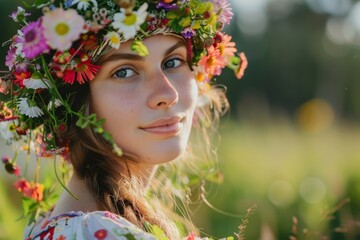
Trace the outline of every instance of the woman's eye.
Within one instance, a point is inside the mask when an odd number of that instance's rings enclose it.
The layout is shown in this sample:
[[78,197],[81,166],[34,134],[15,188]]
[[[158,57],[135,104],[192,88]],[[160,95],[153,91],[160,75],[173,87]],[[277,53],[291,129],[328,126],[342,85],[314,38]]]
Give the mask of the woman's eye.
[[135,71],[129,68],[122,68],[124,69],[120,69],[116,71],[113,75],[113,77],[118,78],[122,78],[120,79],[127,78],[131,77],[135,75]]
[[164,63],[163,67],[164,69],[171,68],[176,68],[180,66],[184,61],[178,58],[175,58],[168,60]]

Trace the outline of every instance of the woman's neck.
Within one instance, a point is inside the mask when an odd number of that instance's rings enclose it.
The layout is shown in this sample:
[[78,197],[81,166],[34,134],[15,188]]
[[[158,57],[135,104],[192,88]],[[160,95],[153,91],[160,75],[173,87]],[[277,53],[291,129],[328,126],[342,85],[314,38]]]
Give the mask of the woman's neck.
[[[68,183],[67,188],[76,198],[72,197],[66,190],[62,193],[50,217],[54,217],[71,211],[77,211],[90,212],[94,211],[101,210],[98,205],[96,198],[92,193],[84,180],[80,178],[75,174],[73,174]],[[147,189],[156,170],[156,166],[150,165],[128,164],[127,167],[131,178],[137,178],[140,182],[142,187],[141,191],[145,192]]]
[[70,179],[68,183],[67,188],[73,195],[72,197],[67,191],[63,191],[50,217],[54,217],[67,212],[72,211],[77,211],[90,212],[99,210],[97,204],[96,200],[92,193],[91,193],[84,180],[80,179],[75,173]]

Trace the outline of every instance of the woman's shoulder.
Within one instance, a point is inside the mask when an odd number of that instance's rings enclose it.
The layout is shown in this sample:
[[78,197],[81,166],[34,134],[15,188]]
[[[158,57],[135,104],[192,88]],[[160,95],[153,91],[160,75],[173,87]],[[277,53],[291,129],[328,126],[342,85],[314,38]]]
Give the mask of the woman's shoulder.
[[75,212],[69,212],[52,218],[48,218],[47,215],[44,216],[35,223],[29,226],[25,229],[24,238],[27,240],[36,240],[40,239],[53,240],[93,239],[101,240],[102,239],[113,240],[118,239],[151,240],[156,239],[154,236],[144,231],[131,223],[124,218],[106,211],[98,211],[86,213],[79,211]]

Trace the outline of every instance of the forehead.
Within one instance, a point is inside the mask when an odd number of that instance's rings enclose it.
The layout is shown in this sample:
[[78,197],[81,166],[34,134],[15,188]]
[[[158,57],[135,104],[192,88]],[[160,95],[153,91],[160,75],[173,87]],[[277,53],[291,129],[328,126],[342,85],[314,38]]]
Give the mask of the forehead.
[[[173,34],[169,35],[156,35],[148,37],[142,40],[143,46],[144,44],[147,48],[150,56],[152,54],[158,53],[158,51],[164,51],[178,43],[181,47],[182,46],[186,47],[186,44],[184,40],[181,36]],[[107,54],[111,54],[115,52],[122,53],[136,54],[137,53],[130,49],[132,45],[134,41],[135,40],[130,40],[126,42],[125,42],[120,45],[119,49],[114,49]]]

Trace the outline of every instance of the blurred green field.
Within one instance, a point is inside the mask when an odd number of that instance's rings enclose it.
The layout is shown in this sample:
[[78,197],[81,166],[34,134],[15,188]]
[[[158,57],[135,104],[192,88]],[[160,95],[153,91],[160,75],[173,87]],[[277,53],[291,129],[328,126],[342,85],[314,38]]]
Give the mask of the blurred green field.
[[[347,123],[341,124],[317,131],[306,131],[298,126],[283,119],[278,119],[272,123],[260,124],[253,121],[239,122],[228,120],[221,126],[220,131],[222,137],[219,147],[220,168],[224,174],[224,183],[218,187],[216,192],[209,193],[208,199],[211,204],[223,211],[233,214],[244,214],[248,208],[257,205],[255,212],[250,218],[244,235],[246,239],[261,239],[265,240],[280,239],[289,239],[293,225],[293,217],[297,216],[299,234],[296,239],[360,239],[360,160],[360,125]],[[12,188],[8,178],[0,177],[0,239],[12,240],[21,238],[25,221],[15,221],[20,215],[18,198],[17,194]],[[228,236],[237,231],[237,226],[242,222],[241,218],[230,217],[213,209],[203,203],[192,211],[195,224],[204,232],[216,237]],[[351,201],[332,213],[332,209],[343,200],[349,198]],[[311,234],[305,238],[302,233],[304,228],[308,229]],[[325,220],[323,216],[331,216],[335,218]],[[1,176],[5,176],[5,171],[0,169]]]
[[[307,131],[285,120],[278,119],[271,124],[259,124],[248,122],[229,122],[221,127],[222,140],[219,149],[220,167],[224,174],[224,182],[218,189],[217,193],[209,196],[209,200],[215,207],[233,214],[242,214],[253,205],[257,206],[244,235],[248,239],[261,239],[265,240],[280,239],[289,239],[293,225],[293,217],[297,217],[299,234],[296,239],[360,239],[360,147],[360,127],[349,123],[316,131]],[[207,233],[211,233],[216,237],[226,236],[236,231],[241,219],[227,216],[204,205],[194,212],[197,225]],[[334,208],[349,197],[350,203],[345,204],[338,210]],[[310,233],[306,237],[301,233],[304,228],[308,229]],[[332,215],[335,219],[324,219]]]

